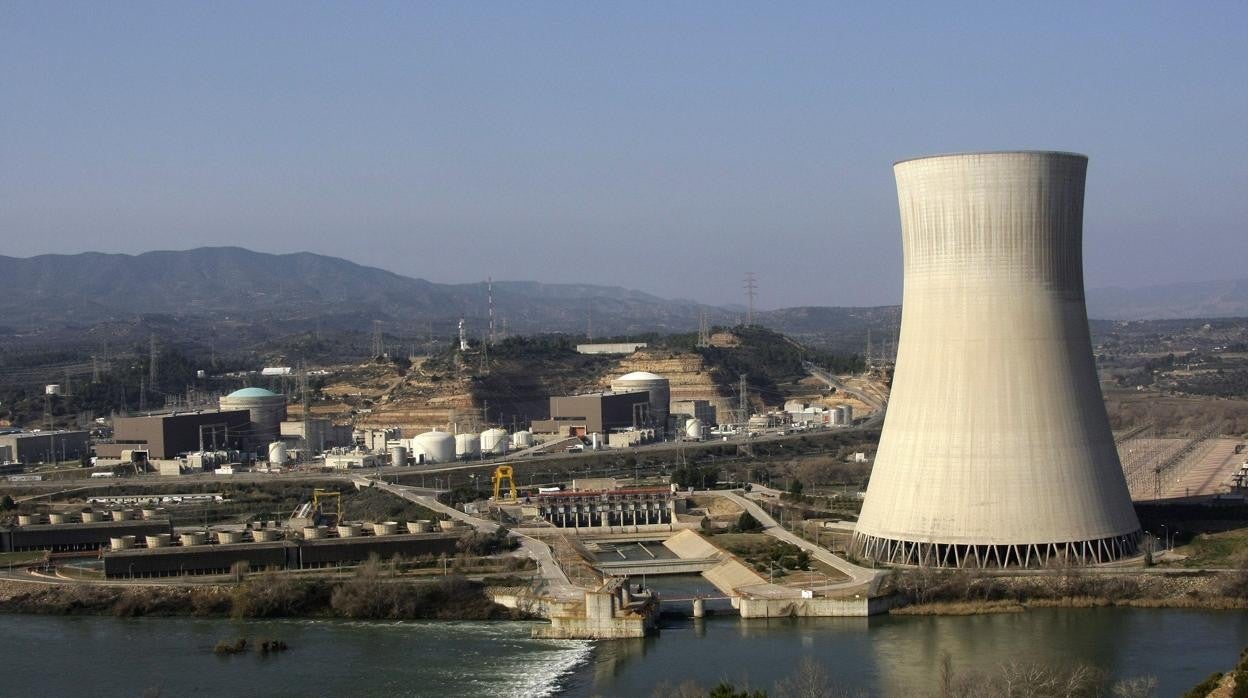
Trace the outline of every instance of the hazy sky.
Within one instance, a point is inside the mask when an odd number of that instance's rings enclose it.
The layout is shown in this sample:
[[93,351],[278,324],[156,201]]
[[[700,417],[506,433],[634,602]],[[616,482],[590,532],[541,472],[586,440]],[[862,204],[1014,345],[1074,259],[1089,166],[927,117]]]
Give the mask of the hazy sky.
[[1085,229],[1088,285],[1135,285],[1248,275],[1248,3],[896,3],[892,10],[871,3],[585,2],[551,3],[5,2],[0,10],[0,253],[15,256],[94,250],[124,252],[234,244],[269,252],[314,251],[437,281],[501,279],[607,283],[715,303],[742,302],[742,275],[757,273],[760,306],[882,304],[901,300],[899,226],[891,163],[899,158],[947,151],[1028,148],[1074,150],[1091,155]]

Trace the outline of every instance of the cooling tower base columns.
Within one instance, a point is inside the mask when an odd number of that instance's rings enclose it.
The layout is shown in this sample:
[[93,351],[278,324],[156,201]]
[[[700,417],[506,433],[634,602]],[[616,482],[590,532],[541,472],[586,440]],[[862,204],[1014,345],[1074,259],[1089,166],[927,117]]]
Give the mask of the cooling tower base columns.
[[901,566],[984,569],[1025,568],[1100,565],[1133,557],[1139,554],[1141,531],[1132,534],[1092,540],[1054,543],[978,545],[905,541],[854,533],[850,549],[851,556],[883,564]]

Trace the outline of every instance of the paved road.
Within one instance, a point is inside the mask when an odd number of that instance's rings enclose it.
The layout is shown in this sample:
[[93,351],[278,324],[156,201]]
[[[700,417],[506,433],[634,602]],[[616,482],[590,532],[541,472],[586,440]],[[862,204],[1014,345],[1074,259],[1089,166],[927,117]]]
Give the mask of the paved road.
[[885,572],[855,565],[835,555],[829,551],[794,534],[785,529],[763,509],[753,502],[733,492],[716,490],[702,493],[726,498],[740,506],[764,526],[764,533],[808,551],[813,557],[850,577],[847,581],[821,587],[825,590],[845,589],[870,584],[870,592],[875,592]]

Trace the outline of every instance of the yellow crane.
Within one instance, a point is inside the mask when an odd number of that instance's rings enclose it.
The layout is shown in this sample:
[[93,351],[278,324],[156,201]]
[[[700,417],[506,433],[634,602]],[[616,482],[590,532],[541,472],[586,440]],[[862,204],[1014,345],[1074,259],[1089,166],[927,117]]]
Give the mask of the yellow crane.
[[[343,516],[341,491],[320,489],[314,489],[312,503],[312,510],[314,518],[318,516],[323,517],[334,516],[334,526],[342,522]],[[327,512],[323,508],[331,499],[335,506],[333,511]]]
[[[519,499],[514,478],[514,472],[512,466],[508,465],[500,465],[495,470],[493,476],[493,497],[496,502],[515,502]],[[502,487],[505,480],[508,487],[508,496],[505,500],[501,496]]]

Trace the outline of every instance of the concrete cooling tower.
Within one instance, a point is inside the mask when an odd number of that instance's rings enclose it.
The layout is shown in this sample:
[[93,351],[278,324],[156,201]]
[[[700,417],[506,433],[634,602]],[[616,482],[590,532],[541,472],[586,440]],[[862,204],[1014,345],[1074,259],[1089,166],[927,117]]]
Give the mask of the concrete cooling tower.
[[902,224],[904,260],[903,317],[892,392],[874,467],[851,549],[857,557],[888,564],[952,567],[1038,567],[1063,564],[1098,564],[1137,554],[1141,534],[1118,458],[1094,368],[1084,297],[1081,251],[1086,156],[1052,152],[998,152],[929,157],[899,162],[894,166]]

